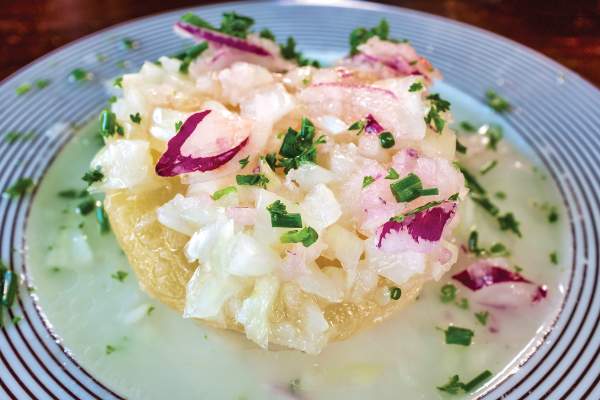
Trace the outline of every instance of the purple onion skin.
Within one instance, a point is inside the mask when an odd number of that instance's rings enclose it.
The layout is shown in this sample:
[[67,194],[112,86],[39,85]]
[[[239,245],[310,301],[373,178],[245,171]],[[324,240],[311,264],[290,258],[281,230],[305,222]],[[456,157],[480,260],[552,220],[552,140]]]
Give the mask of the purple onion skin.
[[364,130],[366,134],[374,135],[378,135],[380,133],[384,131],[384,129],[379,123],[373,116],[372,114],[368,114],[366,118],[365,117],[366,122]]
[[382,227],[377,247],[381,247],[382,242],[387,234],[394,231],[406,230],[416,242],[423,240],[434,242],[440,240],[445,226],[455,212],[456,205],[453,203],[450,209],[440,206],[429,209],[407,217],[401,222],[391,220],[386,222]]
[[220,44],[260,56],[268,57],[273,55],[268,51],[262,47],[251,43],[243,39],[236,38],[216,32],[198,27],[184,22],[178,21],[175,26],[198,39]]
[[476,291],[496,284],[505,283],[522,283],[536,286],[535,290],[531,298],[531,303],[536,303],[547,297],[548,289],[545,285],[537,285],[533,282],[527,279],[518,273],[510,271],[502,267],[488,264],[478,268],[481,270],[476,274],[471,271],[474,267],[470,267],[452,276],[452,278],[458,281],[471,290]]
[[186,173],[199,171],[204,172],[216,169],[231,160],[249,141],[249,137],[247,137],[240,143],[234,147],[222,153],[213,156],[201,157],[184,156],[180,151],[183,145],[193,133],[198,125],[212,110],[206,110],[192,115],[184,122],[179,131],[174,137],[169,140],[166,151],[160,158],[156,165],[155,170],[158,175],[164,177],[171,177]]

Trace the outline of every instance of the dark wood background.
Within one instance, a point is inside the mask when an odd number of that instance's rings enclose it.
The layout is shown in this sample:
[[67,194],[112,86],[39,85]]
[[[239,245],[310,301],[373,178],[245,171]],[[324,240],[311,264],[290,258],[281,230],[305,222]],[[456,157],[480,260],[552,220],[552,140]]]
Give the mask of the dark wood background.
[[[481,27],[508,37],[535,49],[564,64],[600,87],[600,0],[542,0],[397,0],[384,2],[444,16]],[[55,48],[95,31],[129,19],[181,7],[211,3],[216,1],[182,0],[0,0],[0,79],[4,78],[21,67]]]

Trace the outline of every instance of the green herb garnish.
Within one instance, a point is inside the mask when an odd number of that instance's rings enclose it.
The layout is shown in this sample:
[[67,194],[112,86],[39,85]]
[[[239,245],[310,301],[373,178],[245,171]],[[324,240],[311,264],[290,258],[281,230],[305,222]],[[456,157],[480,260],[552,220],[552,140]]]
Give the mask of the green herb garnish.
[[112,136],[116,133],[120,135],[124,135],[124,130],[122,126],[117,122],[115,113],[114,113],[108,109],[104,109],[100,114],[99,118],[100,120],[100,135],[105,138]]
[[244,158],[239,160],[240,168],[242,169],[246,167],[248,165],[249,161],[249,156],[248,156]]
[[559,217],[558,211],[557,211],[556,207],[552,206],[549,211],[548,216],[547,218],[549,223],[554,223],[558,221]]
[[455,375],[450,378],[449,382],[442,386],[437,387],[438,390],[451,394],[455,395],[462,391],[465,393],[471,392],[478,388],[484,383],[490,379],[493,375],[490,370],[486,370],[474,378],[470,381],[466,383],[461,383],[458,375]]
[[3,136],[3,140],[7,143],[11,144],[16,142],[19,141],[26,141],[34,139],[37,136],[35,132],[26,132],[10,131]]
[[489,199],[488,197],[484,196],[473,195],[471,198],[475,203],[479,205],[490,214],[493,216],[497,216],[499,212],[499,208],[493,203]]
[[16,198],[25,194],[34,186],[34,181],[30,178],[20,178],[11,185],[11,186],[6,189],[3,194],[5,197],[12,198]]
[[236,175],[236,183],[239,185],[256,186],[260,186],[264,188],[269,181],[267,177],[262,174],[252,174],[248,175]]
[[465,179],[465,184],[472,194],[473,193],[483,195],[486,193],[485,189],[481,186],[473,174],[472,174],[465,168],[459,165],[458,166]]
[[556,251],[554,251],[550,253],[549,258],[552,264],[557,265],[558,263],[558,255]]
[[392,300],[396,300],[400,299],[401,295],[401,289],[397,287],[392,287],[388,290],[390,290],[390,297]]
[[130,118],[133,123],[140,124],[142,119],[140,113],[138,112],[135,114],[130,114]]
[[362,186],[362,188],[366,188],[364,187],[368,186],[374,182],[375,182],[375,179],[373,177],[369,176],[365,176],[363,179]]
[[121,43],[124,49],[130,50],[134,49],[138,47],[138,42],[132,39],[128,38],[123,38],[121,41]]
[[272,31],[267,28],[263,28],[259,33],[259,35],[261,38],[268,39],[274,41],[276,41],[276,38]]
[[120,77],[115,78],[113,82],[113,86],[120,88],[122,88],[123,77],[122,76],[118,76]]
[[2,283],[1,302],[0,309],[3,305],[8,308],[12,306],[17,293],[18,277],[14,272],[2,265],[1,272],[2,270]]
[[497,112],[502,113],[510,110],[511,106],[507,100],[502,97],[492,89],[488,89],[485,94],[487,105]]
[[459,126],[463,131],[470,132],[474,132],[476,131],[476,127],[474,125],[467,121],[462,121]]
[[27,93],[32,89],[32,85],[29,83],[23,83],[15,89],[15,93],[19,96],[23,95]]
[[87,199],[81,202],[77,205],[76,210],[79,214],[84,216],[89,214],[93,211],[94,211],[96,205],[96,201],[92,198]]
[[73,82],[80,82],[85,80],[89,80],[91,78],[91,74],[89,72],[82,68],[77,68],[73,70],[72,70],[69,75],[69,80]]
[[491,124],[486,127],[484,135],[488,137],[488,142],[487,147],[495,151],[497,150],[497,144],[502,140],[504,135],[503,130],[501,126],[496,124]]
[[456,306],[462,309],[466,309],[465,310],[469,309],[469,301],[465,298],[463,298],[461,299],[455,303]]
[[423,86],[422,82],[418,81],[410,85],[409,89],[407,90],[410,92],[415,92],[420,91],[422,90],[424,86]]
[[265,208],[270,214],[272,227],[285,228],[302,228],[302,222],[301,215],[297,213],[288,213],[285,204],[279,200],[277,200]]
[[62,198],[68,199],[72,199],[83,198],[88,196],[88,192],[84,188],[84,190],[67,189],[58,192],[58,196]]
[[89,170],[83,175],[82,180],[89,184],[88,185],[88,186],[93,184],[94,183],[102,181],[104,179],[104,175],[101,171],[99,167],[98,168],[91,170]]
[[393,136],[390,132],[387,131],[380,133],[378,137],[381,145],[383,149],[388,149],[394,146],[395,144],[395,140]]
[[110,355],[111,354],[117,350],[117,348],[111,345],[106,345],[105,349],[105,353],[106,355]]
[[449,111],[451,103],[443,99],[437,94],[430,94],[425,98],[430,101],[430,109],[425,117],[425,121],[432,129],[438,133],[442,133],[443,129],[445,125],[445,120],[441,117],[440,113],[444,112]]
[[235,186],[230,186],[216,191],[211,195],[212,199],[216,201],[225,196],[235,192],[238,190]]
[[366,121],[363,119],[356,121],[349,126],[348,129],[350,131],[357,131],[357,135],[359,135],[363,132],[366,125]]
[[416,175],[411,172],[408,176],[394,183],[390,184],[391,191],[397,202],[409,202],[417,198],[422,196],[435,195],[439,192],[437,188],[423,189],[421,179]]
[[462,144],[457,137],[456,142],[456,150],[458,153],[465,154],[467,153],[467,147]]
[[399,178],[399,175],[397,171],[392,167],[391,166],[388,170],[388,174],[386,175],[385,179],[394,180]]
[[440,290],[440,300],[444,303],[449,303],[454,301],[456,297],[457,289],[453,284],[445,284]]
[[304,247],[308,247],[317,241],[318,235],[316,231],[311,227],[306,227],[300,230],[295,230],[284,233],[280,238],[281,243],[303,243]]
[[361,27],[354,29],[351,33],[349,38],[350,48],[350,55],[355,55],[359,52],[357,47],[367,42],[371,38],[375,36],[379,37],[382,40],[389,40],[389,25],[386,19],[382,19],[377,26],[370,29],[368,29]]
[[513,213],[506,213],[506,214],[497,218],[501,230],[507,230],[511,231],[516,234],[518,237],[522,237],[519,227],[520,223],[514,217]]
[[498,199],[502,200],[506,199],[507,196],[505,192],[499,191],[494,194],[494,196]]
[[487,322],[489,316],[489,312],[487,311],[482,311],[474,314],[479,323],[484,326],[488,323]]
[[289,170],[298,168],[302,163],[315,163],[317,154],[317,145],[325,143],[325,136],[321,136],[315,140],[314,139],[316,129],[310,120],[306,118],[302,118],[301,127],[298,132],[290,127],[285,134],[279,152],[280,157],[270,160],[267,157],[267,161],[272,169],[279,167],[283,167],[286,175]]
[[454,326],[450,326],[444,331],[446,344],[455,344],[464,346],[468,346],[471,344],[474,333],[472,330],[464,328]]
[[481,167],[480,172],[483,176],[484,175],[489,172],[494,168],[496,167],[498,163],[497,160],[493,160],[486,163],[486,164]]
[[116,280],[120,282],[123,282],[126,278],[128,275],[128,273],[124,271],[119,270],[112,274],[111,273],[111,277]]
[[181,121],[177,121],[175,124],[175,130],[176,134],[181,128],[183,124],[183,122]]
[[304,57],[302,53],[296,50],[296,43],[293,37],[288,37],[285,45],[280,45],[280,51],[282,56],[286,59],[295,61],[300,66],[304,66],[311,65],[309,66],[319,67],[320,63],[316,60],[311,60]]
[[200,55],[206,50],[208,49],[208,42],[203,42],[198,44],[194,45],[175,55],[173,57],[181,60],[179,71],[184,74],[188,74],[190,64]]

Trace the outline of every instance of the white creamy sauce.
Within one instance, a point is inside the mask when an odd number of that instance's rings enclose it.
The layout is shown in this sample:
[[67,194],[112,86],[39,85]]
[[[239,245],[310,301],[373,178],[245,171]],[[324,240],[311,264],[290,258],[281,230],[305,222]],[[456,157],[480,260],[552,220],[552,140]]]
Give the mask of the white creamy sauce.
[[[342,342],[330,343],[319,356],[288,350],[263,351],[240,334],[208,328],[191,320],[185,320],[174,311],[151,299],[141,291],[123,253],[111,235],[100,235],[93,213],[84,217],[73,212],[79,200],[67,200],[57,197],[59,190],[84,187],[80,178],[98,148],[91,128],[83,131],[63,150],[41,183],[29,221],[27,243],[28,264],[38,301],[56,333],[81,365],[117,393],[132,399],[282,399],[289,398],[318,399],[354,399],[377,398],[435,399],[449,397],[435,388],[457,373],[466,382],[488,368],[495,376],[477,394],[518,370],[519,363],[538,346],[557,315],[568,281],[571,243],[564,209],[552,180],[526,161],[531,155],[519,155],[504,140],[495,154],[471,157],[465,163],[490,193],[505,191],[506,200],[493,199],[502,211],[512,211],[521,223],[522,239],[498,229],[497,222],[473,204],[474,218],[463,222],[458,236],[463,244],[472,226],[479,230],[479,245],[488,247],[495,242],[503,242],[511,251],[510,263],[522,267],[524,276],[548,287],[548,298],[535,305],[505,311],[488,309],[471,301],[468,310],[440,302],[440,287],[449,281],[456,267],[438,283],[426,285],[419,299],[387,320]],[[441,93],[453,103],[453,112],[458,122],[477,109],[475,122],[486,122],[494,117],[462,95],[444,86]],[[449,323],[475,331],[472,346],[447,345],[442,331]],[[557,223],[548,224],[547,212],[533,205],[533,201],[557,206],[560,216]],[[498,165],[483,177],[477,170],[491,159],[497,159]],[[486,326],[480,325],[473,313],[487,310],[491,313]],[[459,299],[470,298],[471,292],[455,280]],[[110,276],[119,270],[129,273],[122,281]],[[550,263],[549,254],[557,251],[558,265]],[[478,139],[460,137],[465,144]]]

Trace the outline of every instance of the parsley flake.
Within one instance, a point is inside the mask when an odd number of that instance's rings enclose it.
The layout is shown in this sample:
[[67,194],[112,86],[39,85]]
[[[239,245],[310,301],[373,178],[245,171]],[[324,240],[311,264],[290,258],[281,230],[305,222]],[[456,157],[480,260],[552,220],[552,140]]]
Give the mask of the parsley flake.
[[417,81],[410,85],[409,89],[407,90],[410,92],[414,92],[421,91],[424,87],[422,83],[423,82]]
[[489,312],[487,311],[482,311],[474,314],[477,320],[481,325],[485,326],[487,323],[487,321],[489,316]]
[[499,113],[503,113],[511,110],[511,106],[507,100],[502,97],[492,89],[486,90],[485,96],[487,104],[490,107],[494,110]]
[[427,95],[426,99],[430,101],[430,107],[428,112],[424,119],[427,124],[436,132],[441,134],[445,126],[446,122],[442,117],[441,113],[449,111],[451,103],[441,98],[438,93]]
[[270,181],[267,177],[262,174],[251,174],[249,175],[236,175],[236,183],[239,185],[256,186],[260,186],[266,189],[266,184]]
[[94,183],[102,181],[104,179],[104,175],[101,171],[99,167],[98,168],[91,170],[88,171],[83,175],[82,180],[88,183],[88,186],[93,184]]
[[130,118],[133,123],[140,124],[142,119],[140,113],[138,112],[135,114],[130,114]]
[[249,161],[249,156],[248,156],[244,158],[239,160],[240,168],[242,169],[246,167],[248,165]]
[[375,182],[375,179],[371,176],[366,176],[363,178],[362,187],[363,188],[364,188],[368,186],[374,182]]
[[300,230],[295,230],[284,233],[280,238],[281,243],[302,243],[304,247],[308,247],[317,241],[318,237],[318,233],[311,227],[306,227]]
[[301,215],[297,213],[288,213],[285,204],[279,200],[277,200],[265,208],[270,213],[271,223],[271,227],[288,228],[302,228],[302,222]]
[[72,82],[80,82],[88,80],[91,80],[92,74],[86,70],[82,68],[77,68],[73,70],[72,70],[69,75],[69,80]]
[[122,282],[127,278],[128,274],[127,272],[120,270],[119,270],[112,274],[111,273],[111,277],[116,280],[120,282]]
[[3,196],[13,199],[25,195],[29,190],[33,188],[35,182],[30,178],[20,178],[16,181],[3,192]]
[[445,340],[446,344],[453,344],[465,346],[469,346],[471,344],[474,333],[472,330],[464,328],[454,326],[450,326],[444,331],[445,335]]
[[382,40],[389,40],[389,25],[386,19],[382,19],[377,26],[370,29],[368,29],[361,27],[354,29],[351,33],[349,38],[350,48],[350,55],[355,55],[359,53],[358,46],[367,42],[371,38],[375,36],[379,37]]

